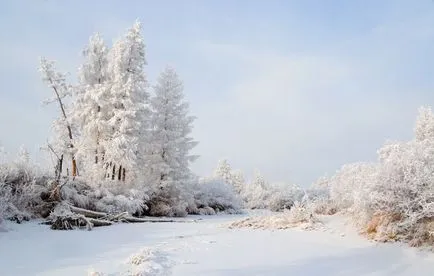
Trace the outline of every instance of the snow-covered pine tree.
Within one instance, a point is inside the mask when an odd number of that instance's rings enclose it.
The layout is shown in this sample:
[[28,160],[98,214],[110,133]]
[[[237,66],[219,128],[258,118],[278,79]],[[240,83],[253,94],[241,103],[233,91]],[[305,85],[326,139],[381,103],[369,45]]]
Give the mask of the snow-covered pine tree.
[[415,132],[415,136],[417,141],[421,141],[428,140],[434,142],[434,115],[430,107],[420,107],[419,110],[419,114],[416,121]]
[[245,180],[242,171],[238,170],[234,171],[226,159],[222,159],[224,160],[220,160],[214,172],[214,176],[223,180],[224,182],[229,184],[233,186],[234,190],[239,194],[241,193],[245,185]]
[[268,208],[270,195],[270,188],[268,184],[262,175],[259,170],[255,170],[254,174],[253,179],[243,190],[242,196],[246,204],[246,207],[253,209],[260,208],[258,209]]
[[236,170],[231,172],[232,178],[232,184],[234,188],[235,191],[239,194],[243,193],[242,192],[245,188],[246,183],[243,172],[240,170]]
[[79,84],[75,90],[75,100],[72,109],[72,117],[78,128],[80,135],[77,140],[77,154],[83,163],[84,171],[88,177],[95,178],[92,180],[101,180],[104,176],[104,159],[105,145],[109,140],[110,129],[107,122],[110,118],[112,107],[110,101],[110,81],[108,78],[107,69],[108,59],[107,61],[108,50],[102,38],[98,33],[89,38],[89,45],[84,49],[83,54],[85,60],[79,70]]
[[219,160],[217,167],[214,172],[214,176],[215,176],[222,179],[225,182],[229,184],[232,184],[232,170],[230,165],[226,159],[221,159],[223,160]]
[[141,32],[141,26],[140,22],[136,22],[132,28],[127,32],[126,36],[115,43],[109,54],[109,75],[111,80],[110,95],[110,103],[113,107],[110,119],[108,121],[111,130],[109,143],[106,144],[105,161],[109,168],[107,176],[111,179],[132,182],[138,179],[141,175],[140,171],[144,169],[144,164],[142,156],[144,155],[144,148],[146,144],[147,117],[149,113],[147,106],[149,98],[147,91],[147,83],[144,70],[146,64],[145,53],[145,46]]
[[40,66],[39,70],[42,74],[43,80],[53,91],[54,96],[44,102],[49,103],[55,102],[58,104],[60,111],[60,117],[54,122],[53,126],[55,137],[53,141],[49,145],[49,147],[56,156],[57,161],[56,168],[56,179],[59,179],[61,174],[64,172],[63,168],[64,155],[69,156],[71,161],[71,173],[74,178],[77,174],[77,165],[75,155],[76,148],[74,146],[73,129],[65,102],[65,98],[71,96],[71,87],[66,84],[66,79],[65,74],[60,73],[55,70],[54,62],[42,58],[40,62]]
[[254,175],[252,183],[253,186],[260,187],[264,189],[266,189],[268,185],[263,176],[259,170],[255,170],[254,173]]
[[153,183],[160,189],[170,188],[167,186],[172,186],[181,185],[191,177],[191,173],[188,164],[198,158],[188,152],[198,144],[190,136],[192,129],[192,124],[195,118],[189,115],[189,104],[184,100],[183,89],[183,85],[175,70],[170,67],[166,67],[159,77],[157,83],[154,88],[155,96],[151,98],[151,108],[152,112],[151,119],[151,137],[150,144],[152,148],[152,153],[150,161],[150,166]]

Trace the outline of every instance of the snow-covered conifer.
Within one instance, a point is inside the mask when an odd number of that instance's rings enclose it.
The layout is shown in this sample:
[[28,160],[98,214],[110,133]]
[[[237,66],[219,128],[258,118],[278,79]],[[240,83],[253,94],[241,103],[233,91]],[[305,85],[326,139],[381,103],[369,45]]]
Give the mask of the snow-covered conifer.
[[72,117],[77,126],[80,134],[77,145],[78,150],[77,154],[83,163],[86,175],[91,177],[95,176],[101,180],[104,175],[104,158],[105,146],[109,139],[111,130],[107,122],[110,118],[112,107],[110,101],[110,81],[107,74],[107,61],[108,50],[103,40],[98,33],[89,39],[89,45],[83,50],[84,62],[79,71],[79,84],[75,90],[75,100],[72,109]]
[[219,161],[217,167],[214,172],[214,175],[219,178],[220,178],[227,183],[231,183],[232,181],[232,170],[230,165],[226,159],[224,159]]
[[234,190],[239,194],[241,193],[245,185],[245,180],[242,171],[238,170],[234,171],[226,159],[222,159],[224,160],[220,160],[214,172],[214,176],[221,179],[225,182],[233,186]]
[[231,180],[233,186],[235,191],[240,195],[245,187],[246,183],[243,172],[240,170],[236,170],[231,172],[232,179]]
[[151,107],[152,111],[151,122],[152,131],[150,144],[152,148],[152,154],[150,162],[150,167],[154,182],[161,187],[175,182],[180,183],[189,179],[191,173],[189,169],[189,163],[195,160],[196,156],[190,154],[190,150],[197,144],[190,136],[192,129],[193,117],[189,115],[189,104],[184,100],[183,89],[183,85],[177,74],[173,68],[167,67],[160,75],[154,89],[155,95],[151,100]]
[[146,90],[147,84],[144,69],[146,64],[145,53],[145,46],[141,32],[141,25],[137,21],[132,28],[127,32],[126,36],[116,42],[110,52],[109,59],[109,75],[111,80],[110,95],[110,103],[113,107],[111,117],[108,122],[112,131],[110,141],[106,146],[105,159],[110,165],[111,178],[125,180],[126,175],[129,182],[137,180],[140,175],[139,171],[143,170],[143,162],[144,148],[146,144],[147,117],[148,113],[147,104],[149,96]]
[[428,139],[434,142],[434,115],[432,112],[431,108],[427,107],[420,107],[419,110],[419,114],[416,121],[415,132],[416,140],[419,141],[423,141]]

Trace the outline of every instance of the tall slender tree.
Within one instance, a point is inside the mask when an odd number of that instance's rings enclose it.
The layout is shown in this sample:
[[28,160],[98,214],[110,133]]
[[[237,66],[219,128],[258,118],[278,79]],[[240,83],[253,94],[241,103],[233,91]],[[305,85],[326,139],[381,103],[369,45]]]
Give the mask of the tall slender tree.
[[151,100],[151,108],[152,112],[151,119],[151,135],[150,144],[152,148],[152,154],[150,161],[151,174],[155,184],[158,184],[160,189],[166,186],[186,181],[191,175],[189,168],[189,163],[195,160],[197,156],[191,155],[190,150],[198,144],[190,137],[192,129],[192,124],[195,118],[189,115],[189,107],[188,103],[184,101],[183,89],[183,85],[174,69],[170,67],[166,67],[159,77],[157,83],[154,88],[155,95]]
[[104,161],[105,145],[108,139],[109,127],[107,122],[110,118],[109,116],[112,109],[110,102],[110,80],[107,73],[108,55],[108,50],[100,34],[96,34],[90,38],[88,46],[83,50],[84,62],[79,71],[79,83],[75,90],[75,100],[72,109],[72,117],[78,128],[80,135],[77,140],[77,154],[81,159],[85,166],[87,174],[94,175],[100,179],[104,172]]
[[434,115],[430,107],[420,107],[419,109],[419,113],[416,121],[415,130],[415,137],[417,141],[423,141],[427,140],[434,141]]
[[145,46],[141,32],[141,23],[137,21],[127,33],[125,37],[115,43],[110,52],[108,68],[111,81],[110,92],[110,103],[113,108],[108,121],[110,129],[110,141],[107,145],[105,154],[106,162],[110,163],[111,179],[125,180],[128,174],[127,180],[132,181],[140,177],[143,164],[143,159],[140,154],[144,154],[143,146],[145,147],[147,124],[149,94],[147,92],[147,83],[144,68],[146,64],[145,51]]
[[63,172],[63,163],[64,155],[69,155],[71,162],[71,173],[74,178],[77,174],[77,164],[75,156],[76,149],[74,145],[73,129],[65,102],[65,98],[70,97],[71,95],[71,87],[66,84],[66,79],[65,75],[56,71],[53,61],[49,61],[42,57],[40,64],[40,69],[39,69],[43,76],[43,81],[53,90],[53,97],[47,100],[46,103],[56,102],[58,104],[60,111],[60,117],[54,122],[53,126],[56,138],[54,140],[54,147],[50,146],[50,148],[54,150],[57,157],[56,174],[58,179]]
[[227,183],[231,183],[232,179],[232,169],[230,165],[226,159],[221,159],[223,160],[219,160],[217,167],[214,172],[214,175],[222,179]]

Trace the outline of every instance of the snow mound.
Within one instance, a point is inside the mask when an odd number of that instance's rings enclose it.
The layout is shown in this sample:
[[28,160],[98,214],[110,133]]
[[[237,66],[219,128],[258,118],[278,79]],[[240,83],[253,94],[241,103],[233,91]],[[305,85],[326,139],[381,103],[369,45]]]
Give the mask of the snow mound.
[[155,248],[145,247],[136,253],[130,256],[126,262],[125,262],[122,270],[116,273],[111,273],[107,274],[102,272],[91,270],[88,272],[88,276],[153,276],[166,276],[171,275],[171,269],[174,264],[168,257],[166,253],[160,250]]
[[131,275],[137,276],[164,275],[170,275],[170,269],[172,265],[166,254],[156,249],[148,248],[143,248],[143,249],[129,258],[128,263],[130,266],[130,271]]
[[282,229],[299,228],[305,230],[314,230],[325,227],[319,219],[309,208],[305,207],[298,203],[296,203],[289,211],[285,211],[282,213],[265,216],[251,217],[234,222],[229,225],[229,229],[240,228],[268,229]]

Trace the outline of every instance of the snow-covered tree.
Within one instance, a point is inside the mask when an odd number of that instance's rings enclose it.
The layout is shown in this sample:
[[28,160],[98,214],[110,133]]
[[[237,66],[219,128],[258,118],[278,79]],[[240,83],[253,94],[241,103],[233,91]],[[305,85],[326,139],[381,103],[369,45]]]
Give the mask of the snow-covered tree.
[[197,157],[190,154],[190,150],[197,144],[190,136],[192,129],[192,124],[195,118],[189,115],[189,104],[184,100],[183,89],[183,85],[174,69],[170,67],[166,67],[159,77],[157,83],[154,88],[155,95],[151,100],[151,108],[152,110],[151,123],[152,130],[150,143],[152,151],[150,162],[151,175],[153,176],[153,180],[160,188],[175,183],[182,183],[186,181],[190,178],[191,174],[189,167],[190,162],[194,161]]
[[252,209],[263,209],[268,208],[268,201],[271,194],[268,183],[265,180],[261,173],[257,169],[254,174],[253,180],[247,185],[243,192],[243,198],[246,204],[246,207]]
[[246,183],[243,172],[240,170],[236,170],[231,172],[231,183],[234,188],[235,191],[240,195],[245,188]]
[[101,180],[104,175],[104,160],[105,147],[110,137],[111,130],[108,124],[113,107],[110,101],[110,89],[111,85],[107,70],[108,60],[108,49],[100,35],[96,34],[89,39],[89,45],[84,49],[83,54],[85,60],[79,70],[79,83],[75,90],[75,100],[72,109],[72,117],[78,128],[80,136],[78,138],[77,153],[84,165],[85,173],[91,177],[96,176],[96,180]]
[[220,178],[221,179],[225,182],[233,186],[234,190],[239,194],[241,193],[245,185],[245,180],[242,171],[238,170],[232,170],[231,166],[230,165],[226,159],[224,159],[219,161],[217,167],[214,172],[214,177]]
[[71,173],[74,178],[77,174],[77,165],[75,155],[76,150],[74,146],[73,131],[65,101],[66,98],[71,96],[71,87],[66,84],[66,79],[65,75],[56,71],[53,61],[49,61],[42,57],[40,64],[40,71],[43,77],[43,80],[53,91],[54,96],[45,102],[48,103],[57,102],[60,110],[60,117],[54,122],[53,127],[55,133],[55,137],[50,148],[57,157],[56,173],[58,179],[63,171],[63,162],[65,154],[71,158]]
[[231,183],[232,179],[232,171],[231,167],[226,159],[224,159],[219,161],[217,167],[214,172],[214,176],[220,178],[227,183]]
[[30,160],[30,155],[28,151],[24,145],[22,145],[19,149],[17,156],[17,162],[21,164],[28,164]]
[[147,83],[144,70],[146,64],[145,53],[145,46],[141,32],[141,25],[137,21],[132,28],[127,32],[126,36],[116,42],[110,52],[109,61],[109,76],[111,80],[110,95],[110,105],[113,107],[111,117],[108,121],[111,129],[110,140],[106,145],[105,152],[105,162],[109,164],[110,168],[109,175],[112,179],[125,180],[126,175],[129,182],[136,180],[140,177],[140,171],[144,170],[143,155],[145,155],[145,149],[147,138],[147,131],[148,126],[147,117],[149,113],[147,108],[147,104],[149,96],[147,92]]
[[255,170],[253,179],[252,184],[253,186],[260,187],[265,189],[268,185],[264,177],[259,170]]
[[434,115],[430,107],[420,107],[419,109],[419,113],[418,117],[416,121],[415,132],[415,137],[417,141],[422,141],[428,139],[432,141],[434,141]]

